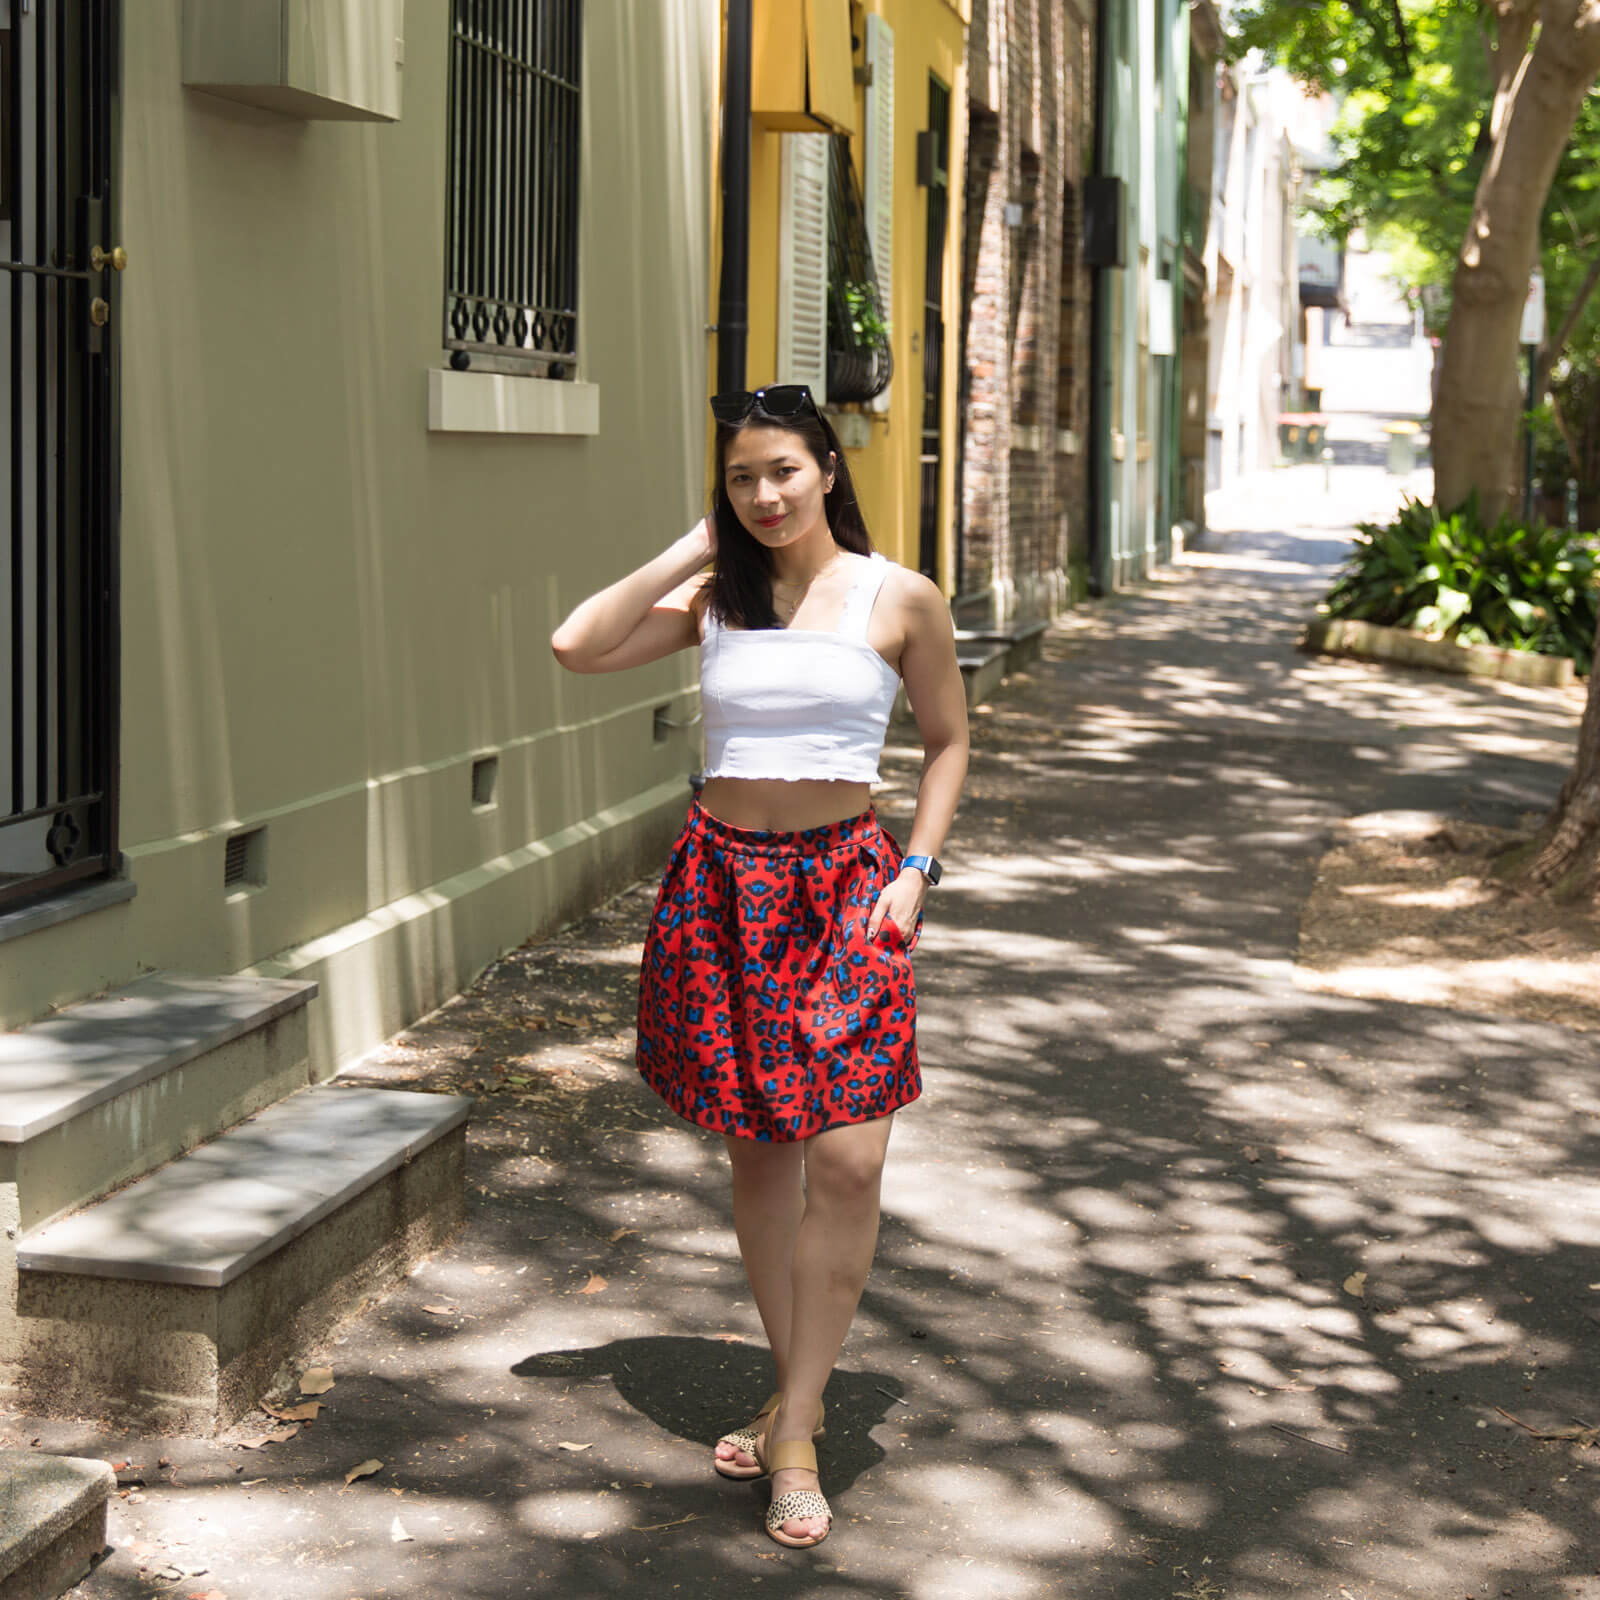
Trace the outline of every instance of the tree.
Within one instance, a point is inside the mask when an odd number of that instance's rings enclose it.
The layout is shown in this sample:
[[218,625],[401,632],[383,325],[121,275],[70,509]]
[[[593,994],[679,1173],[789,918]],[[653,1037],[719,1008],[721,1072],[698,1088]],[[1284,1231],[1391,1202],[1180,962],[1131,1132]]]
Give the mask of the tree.
[[[1447,315],[1432,432],[1436,502],[1442,509],[1461,505],[1474,490],[1491,520],[1505,506],[1517,477],[1516,447],[1523,408],[1517,371],[1519,324],[1532,269],[1553,234],[1566,244],[1555,288],[1560,330],[1540,379],[1571,338],[1595,348],[1591,297],[1600,278],[1600,234],[1593,155],[1600,142],[1600,118],[1590,92],[1600,74],[1600,0],[1247,0],[1233,20],[1239,49],[1258,48],[1308,85],[1348,93],[1354,114],[1345,120],[1343,161],[1326,186],[1323,211],[1335,233],[1360,221],[1400,227],[1421,253],[1448,267]],[[1593,670],[1575,764],[1544,827],[1504,863],[1508,874],[1535,889],[1577,899],[1600,911],[1600,673]]]
[[[1570,160],[1574,146],[1590,154],[1600,133],[1600,117],[1586,99],[1600,72],[1600,0],[1298,0],[1246,0],[1233,22],[1238,49],[1258,48],[1305,83],[1350,96],[1342,163],[1325,189],[1322,210],[1333,231],[1344,235],[1358,222],[1399,227],[1442,262],[1447,238],[1455,237],[1433,441],[1437,503],[1453,509],[1474,490],[1491,520],[1505,506],[1515,480],[1521,405],[1517,334],[1531,271],[1539,257],[1543,220],[1571,236],[1594,217],[1593,174]],[[1552,205],[1552,185],[1566,158],[1558,204]],[[1575,217],[1570,201],[1580,196],[1589,217]]]
[[[1499,865],[1502,877],[1583,905],[1593,912],[1600,912],[1600,656],[1597,652],[1578,743],[1577,757],[1549,817],[1532,839],[1503,858]],[[1595,643],[1600,653],[1599,632]]]
[[1540,217],[1587,95],[1600,73],[1600,0],[1494,0],[1495,34],[1489,53],[1493,95],[1488,124],[1489,149],[1454,273],[1451,313],[1445,336],[1433,431],[1436,503],[1454,507],[1476,488],[1489,517],[1502,510],[1516,481],[1515,449],[1521,412],[1516,375],[1519,327],[1530,276],[1538,258]]

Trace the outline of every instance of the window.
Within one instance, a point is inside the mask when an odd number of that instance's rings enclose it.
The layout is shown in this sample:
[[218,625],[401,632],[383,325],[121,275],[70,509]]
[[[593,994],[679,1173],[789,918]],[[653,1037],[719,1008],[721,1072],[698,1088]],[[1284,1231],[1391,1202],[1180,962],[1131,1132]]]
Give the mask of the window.
[[778,381],[808,383],[818,403],[867,402],[887,391],[893,369],[887,313],[873,256],[871,235],[846,135],[798,133],[784,135],[780,225]]
[[577,299],[581,37],[582,0],[452,0],[444,342],[454,367],[530,373],[556,379],[575,378],[578,347]]
[[828,211],[831,135],[793,132],[783,135],[780,210],[778,354],[777,381],[807,383],[819,405],[827,400]]

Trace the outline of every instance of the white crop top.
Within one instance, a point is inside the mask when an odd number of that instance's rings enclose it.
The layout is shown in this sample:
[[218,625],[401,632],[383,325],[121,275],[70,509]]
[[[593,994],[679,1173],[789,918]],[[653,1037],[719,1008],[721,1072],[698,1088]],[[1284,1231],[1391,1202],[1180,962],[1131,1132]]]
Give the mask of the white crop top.
[[867,641],[868,620],[891,563],[876,554],[861,569],[834,631],[787,629],[728,630],[707,610],[701,646],[701,697],[707,748],[705,778],[822,779],[877,783],[878,762],[900,680],[894,668]]

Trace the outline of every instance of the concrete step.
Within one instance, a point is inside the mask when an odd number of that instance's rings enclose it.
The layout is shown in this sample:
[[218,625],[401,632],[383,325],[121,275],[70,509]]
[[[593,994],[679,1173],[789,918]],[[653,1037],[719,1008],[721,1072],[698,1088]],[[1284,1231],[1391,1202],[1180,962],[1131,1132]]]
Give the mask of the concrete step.
[[28,1234],[19,1242],[17,1306],[27,1354],[22,1366],[33,1401],[59,1413],[109,1417],[153,1427],[210,1432],[241,1417],[268,1386],[277,1367],[370,1299],[398,1283],[461,1223],[464,1205],[464,1139],[471,1097],[329,1086],[304,1090],[85,1209]]
[[15,1184],[18,1224],[25,1232],[153,1168],[310,1082],[306,1007],[317,991],[315,983],[242,977],[194,977],[162,973],[0,1037],[0,1185]]
[[962,672],[969,706],[975,706],[987,700],[1006,678],[1040,656],[1048,621],[1038,620],[1014,624],[1002,629],[988,630],[957,629],[955,633],[958,664]]
[[0,1450],[0,1600],[53,1600],[78,1584],[106,1549],[106,1507],[116,1476],[107,1461],[45,1455],[33,1450]]
[[988,700],[1003,681],[1006,669],[1007,649],[1004,644],[957,642],[957,659],[964,683],[968,706],[976,706]]

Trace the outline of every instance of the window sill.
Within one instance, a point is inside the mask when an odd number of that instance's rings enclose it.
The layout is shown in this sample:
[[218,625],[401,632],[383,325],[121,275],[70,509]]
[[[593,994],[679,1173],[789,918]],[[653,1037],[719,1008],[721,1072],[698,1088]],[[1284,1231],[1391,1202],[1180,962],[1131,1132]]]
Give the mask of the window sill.
[[599,389],[598,385],[485,372],[432,369],[428,371],[428,431],[563,436],[591,436],[599,434]]
[[50,926],[131,900],[136,894],[136,885],[127,876],[96,880],[39,902],[0,915],[0,943],[38,932]]

